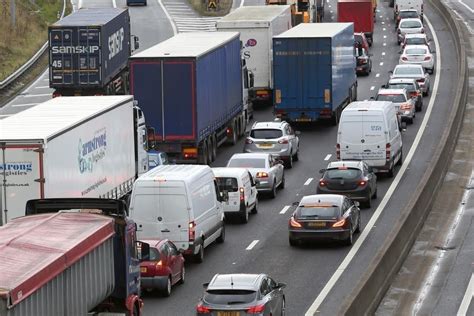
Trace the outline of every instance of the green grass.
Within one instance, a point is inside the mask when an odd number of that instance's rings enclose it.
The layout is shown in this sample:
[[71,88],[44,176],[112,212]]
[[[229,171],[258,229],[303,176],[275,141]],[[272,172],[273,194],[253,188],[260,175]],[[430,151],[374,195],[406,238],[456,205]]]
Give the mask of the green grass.
[[223,16],[229,13],[230,10],[232,6],[232,0],[215,0],[218,5],[217,11],[212,9],[210,11],[208,8],[208,1],[210,0],[188,0],[192,7],[200,14],[204,16]]
[[63,0],[16,0],[16,24],[14,28],[11,24],[9,0],[0,3],[0,33],[0,80],[4,79],[31,58],[47,40],[47,29],[48,25],[54,23],[57,19],[58,11],[62,12]]

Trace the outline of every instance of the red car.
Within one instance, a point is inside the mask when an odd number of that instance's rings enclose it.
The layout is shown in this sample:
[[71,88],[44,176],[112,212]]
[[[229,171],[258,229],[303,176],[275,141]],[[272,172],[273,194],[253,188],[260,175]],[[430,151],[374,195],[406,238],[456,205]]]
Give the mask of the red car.
[[184,257],[183,256],[172,242],[166,239],[162,240],[144,240],[143,242],[150,244],[150,255],[148,259],[140,262],[141,288],[151,291],[155,289],[159,290],[164,296],[169,296],[171,293],[171,287],[177,283],[181,284],[184,283],[185,277]]

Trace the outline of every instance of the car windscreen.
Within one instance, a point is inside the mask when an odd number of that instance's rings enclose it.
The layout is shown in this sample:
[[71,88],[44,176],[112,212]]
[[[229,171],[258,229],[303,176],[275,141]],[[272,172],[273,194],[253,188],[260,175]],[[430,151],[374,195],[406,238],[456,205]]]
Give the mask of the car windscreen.
[[388,87],[390,89],[405,89],[409,92],[417,90],[416,89],[414,85],[409,83],[390,83]]
[[394,75],[400,76],[401,75],[422,75],[422,69],[417,67],[397,67],[394,72]]
[[250,132],[250,136],[253,138],[258,139],[271,139],[280,138],[282,135],[282,131],[278,129],[255,129]]
[[237,180],[236,178],[228,177],[216,177],[217,182],[218,186],[221,191],[236,192],[238,191],[238,185]]
[[411,55],[425,55],[426,53],[426,49],[422,48],[407,48],[405,51],[406,54]]
[[339,180],[351,180],[360,178],[362,171],[356,168],[335,168],[333,169],[328,169],[325,174],[324,176],[326,179]]
[[406,44],[409,45],[421,45],[426,44],[426,42],[424,38],[417,37],[413,37],[411,38],[406,38]]
[[297,210],[296,211],[296,217],[298,218],[321,217],[338,217],[340,213],[340,208],[336,205],[305,205],[303,206],[298,206]]
[[400,24],[400,28],[421,28],[422,26],[419,21],[402,21]]
[[379,101],[389,101],[397,103],[405,102],[406,100],[404,95],[402,94],[378,94],[376,100]]
[[206,291],[202,299],[207,303],[211,304],[226,305],[247,304],[255,301],[257,296],[256,291],[247,290],[222,289],[218,290],[210,290]]
[[162,258],[160,258],[160,254],[158,250],[154,248],[150,247],[150,255],[149,260],[152,261],[158,261]]
[[228,167],[239,167],[248,168],[264,168],[266,167],[265,163],[265,159],[257,158],[237,158],[235,159],[231,159],[229,162]]

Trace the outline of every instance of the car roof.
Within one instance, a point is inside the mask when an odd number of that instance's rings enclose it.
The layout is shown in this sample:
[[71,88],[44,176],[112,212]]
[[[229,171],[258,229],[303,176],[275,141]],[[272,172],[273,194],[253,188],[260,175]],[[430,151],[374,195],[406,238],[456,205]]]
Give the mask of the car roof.
[[379,89],[378,94],[381,95],[399,94],[406,94],[406,89],[402,88],[404,89]]
[[395,69],[400,68],[422,68],[422,65],[418,64],[399,64],[397,65],[396,65]]
[[326,203],[324,204],[331,203],[332,205],[336,205],[341,206],[343,202],[344,198],[344,196],[343,195],[333,194],[316,194],[314,195],[308,195],[303,197],[300,202],[299,205],[319,203]]
[[390,79],[389,80],[389,84],[392,83],[396,84],[397,83],[410,83],[415,84],[416,80],[417,79],[411,78],[392,78]]
[[408,45],[404,48],[405,50],[408,49],[424,49],[428,50],[428,46],[424,44],[420,45]]
[[272,154],[266,153],[236,153],[235,155],[234,153],[230,159],[239,158],[237,159],[248,158],[266,158],[270,156]]
[[266,274],[216,274],[212,279],[207,287],[207,290],[230,289],[245,290],[250,290],[259,291],[260,281]]
[[213,172],[216,177],[241,177],[248,173],[248,171],[244,168],[223,167],[217,167],[219,168],[212,168]]
[[284,121],[269,121],[267,122],[255,122],[252,127],[252,129],[266,129],[268,128],[281,129],[286,122]]
[[327,169],[343,167],[355,168],[359,168],[358,169],[362,168],[362,161],[355,161],[348,160],[344,161],[334,161],[329,163],[327,167]]

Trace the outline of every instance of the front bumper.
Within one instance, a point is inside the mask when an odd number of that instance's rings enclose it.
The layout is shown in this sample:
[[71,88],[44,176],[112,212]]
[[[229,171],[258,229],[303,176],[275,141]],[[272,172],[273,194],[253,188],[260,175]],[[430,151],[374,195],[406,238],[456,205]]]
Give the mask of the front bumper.
[[141,276],[141,287],[144,289],[165,289],[167,285],[168,276],[163,276],[145,277]]

